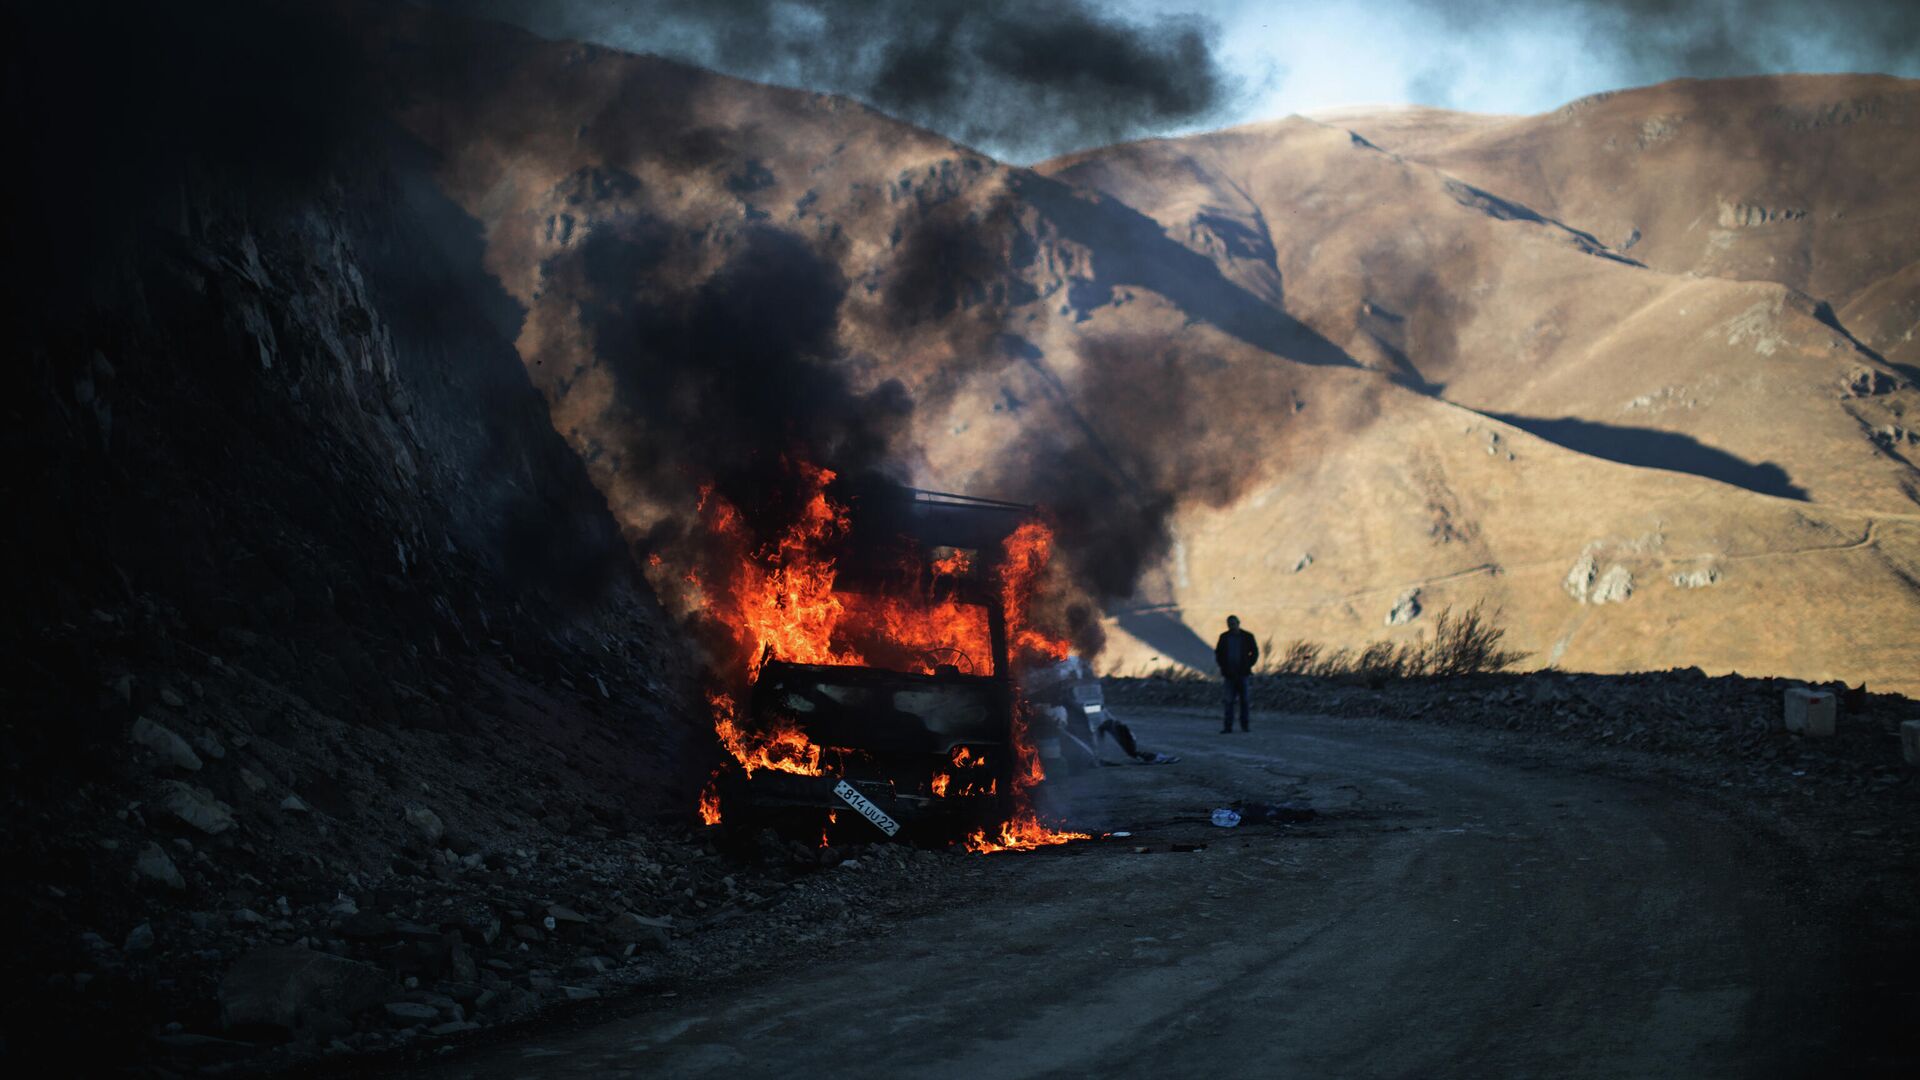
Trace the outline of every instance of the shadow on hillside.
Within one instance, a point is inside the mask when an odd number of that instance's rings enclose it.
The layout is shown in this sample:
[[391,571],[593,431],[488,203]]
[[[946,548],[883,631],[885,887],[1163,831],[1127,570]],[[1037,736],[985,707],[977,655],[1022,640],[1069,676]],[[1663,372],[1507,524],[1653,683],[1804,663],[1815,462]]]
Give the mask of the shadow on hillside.
[[1187,666],[1202,672],[1214,671],[1214,649],[1192,629],[1182,621],[1177,610],[1153,610],[1123,613],[1116,616],[1116,622],[1121,629],[1157,651],[1162,659]]
[[1792,482],[1784,468],[1771,462],[1751,463],[1686,435],[1653,429],[1610,425],[1568,417],[1554,419],[1487,413],[1491,417],[1570,450],[1622,464],[1691,474],[1771,496],[1807,501],[1807,491]]
[[1092,197],[1063,182],[1034,174],[1016,176],[1016,191],[1058,229],[1061,236],[1092,251],[1093,280],[1074,283],[1069,291],[1071,307],[1080,312],[1109,303],[1115,286],[1136,286],[1164,296],[1193,320],[1204,321],[1241,340],[1274,355],[1307,364],[1354,367],[1361,366],[1341,348],[1270,303],[1250,293],[1223,275],[1213,261],[1170,239],[1157,221],[1109,196]]

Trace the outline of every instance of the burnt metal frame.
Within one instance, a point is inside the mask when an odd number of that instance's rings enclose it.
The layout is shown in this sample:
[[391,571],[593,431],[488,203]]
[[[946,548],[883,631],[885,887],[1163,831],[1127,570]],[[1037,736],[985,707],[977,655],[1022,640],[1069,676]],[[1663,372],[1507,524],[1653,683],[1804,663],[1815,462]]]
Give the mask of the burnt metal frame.
[[[926,545],[959,547],[977,552],[975,579],[961,585],[961,595],[986,607],[993,666],[991,675],[934,675],[894,672],[879,668],[852,668],[875,672],[878,679],[898,678],[913,681],[977,680],[989,683],[995,712],[1006,720],[1005,751],[994,771],[1000,775],[996,800],[1004,812],[1010,812],[1016,717],[1007,618],[1000,591],[992,586],[1002,561],[998,546],[1023,522],[1038,517],[1033,505],[908,487],[888,488],[881,498],[900,495],[910,508],[927,507],[949,511],[1017,515],[1015,523],[1004,529],[982,529],[972,534],[963,529],[946,532],[939,522],[907,521],[908,535]],[[779,777],[773,787],[789,789],[774,802],[802,806],[802,793],[819,785],[810,778]],[[742,776],[735,783],[751,790],[753,778]],[[802,670],[812,665],[790,665]]]

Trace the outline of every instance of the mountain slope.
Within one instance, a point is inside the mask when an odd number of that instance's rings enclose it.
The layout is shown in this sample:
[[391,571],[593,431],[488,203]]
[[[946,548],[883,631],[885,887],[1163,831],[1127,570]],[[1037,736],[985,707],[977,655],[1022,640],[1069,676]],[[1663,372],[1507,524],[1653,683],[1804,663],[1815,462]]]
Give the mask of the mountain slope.
[[[1109,665],[1129,669],[1167,657],[1202,665],[1214,623],[1235,609],[1263,634],[1348,644],[1422,633],[1431,616],[1387,617],[1491,596],[1535,661],[1604,670],[1693,663],[1816,677],[1912,679],[1902,643],[1920,633],[1916,476],[1900,419],[1919,402],[1900,370],[1860,346],[1796,286],[1672,273],[1611,247],[1592,228],[1330,124],[1298,118],[1204,135],[1105,148],[1031,170],[1012,168],[846,101],[754,85],[662,61],[476,26],[466,48],[489,57],[483,79],[411,85],[401,123],[434,156],[436,181],[485,230],[485,263],[525,311],[517,348],[566,436],[632,536],[671,542],[660,530],[696,498],[690,473],[732,462],[737,406],[771,381],[791,413],[833,417],[830,446],[875,437],[916,483],[1048,502],[1083,585],[1108,599]],[[1435,143],[1487,137],[1521,120],[1432,116]],[[710,356],[713,380],[689,382],[647,359],[663,354]],[[819,443],[823,428],[809,420],[793,436]],[[1413,139],[1422,124],[1404,119],[1393,138]]]
[[1297,119],[1220,133],[1097,151],[1050,167],[1060,178],[1108,192],[1138,208],[1366,364],[1579,450],[1628,463],[1686,470],[1769,494],[1900,512],[1911,510],[1912,467],[1884,458],[1861,422],[1886,423],[1888,414],[1858,405],[1846,389],[1861,371],[1897,375],[1821,320],[1814,303],[1777,285],[1682,278],[1633,265],[1575,229],[1424,165],[1393,156],[1342,130]]
[[1659,270],[1782,283],[1840,308],[1910,262],[1920,215],[1909,180],[1920,159],[1920,81],[1872,75],[1792,75],[1718,80],[1687,79],[1580,99],[1550,113],[1468,126],[1398,122],[1390,115],[1343,115],[1337,122],[1412,160],[1425,163],[1574,225]]

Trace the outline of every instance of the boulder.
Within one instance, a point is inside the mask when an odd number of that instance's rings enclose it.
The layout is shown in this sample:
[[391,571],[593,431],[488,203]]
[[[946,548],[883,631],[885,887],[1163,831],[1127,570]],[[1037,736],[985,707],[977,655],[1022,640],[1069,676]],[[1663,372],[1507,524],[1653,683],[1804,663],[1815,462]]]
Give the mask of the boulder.
[[402,1001],[388,1003],[383,1007],[389,1019],[402,1024],[430,1023],[439,1020],[439,1010],[432,1005],[416,1002]]
[[1598,575],[1597,561],[1591,551],[1584,551],[1570,569],[1562,582],[1563,589],[1577,601],[1583,604],[1588,602],[1592,588]]
[[587,917],[567,906],[558,904],[552,904],[547,907],[547,915],[557,923],[564,924],[584,925],[590,921]]
[[614,940],[646,949],[665,949],[670,942],[671,920],[648,918],[624,911],[609,922],[607,932]]
[[1418,617],[1422,610],[1420,599],[1421,590],[1416,588],[1400,594],[1385,617],[1385,625],[1390,626],[1405,625]]
[[148,749],[173,766],[188,771],[199,771],[202,767],[202,761],[185,740],[168,728],[142,717],[135,720],[129,733],[132,741]]
[[1588,600],[1594,604],[1623,603],[1632,596],[1634,584],[1631,572],[1626,566],[1616,563],[1610,565],[1595,582]]
[[445,834],[445,826],[440,817],[430,808],[422,807],[410,807],[405,811],[406,820],[422,837],[429,848],[438,847]]
[[466,1021],[452,1021],[434,1026],[428,1029],[429,1034],[442,1036],[470,1031],[479,1030],[482,1025],[476,1022]]
[[177,781],[168,781],[166,793],[161,800],[163,807],[175,817],[192,827],[210,835],[216,835],[231,829],[235,823],[231,808],[202,789]]
[[428,1028],[428,1033],[437,1036],[443,1036],[476,1030],[483,1026],[478,1023],[467,1021],[451,1021]]
[[444,939],[446,951],[446,970],[455,978],[464,983],[471,983],[478,979],[478,968],[458,930],[447,934]]
[[1851,397],[1872,397],[1887,394],[1899,388],[1900,382],[1887,373],[1862,365],[1848,372],[1841,382],[1843,395]]
[[148,842],[136,858],[135,869],[142,877],[162,884],[172,889],[179,890],[186,888],[186,882],[171,858],[157,843]]
[[298,947],[274,946],[255,950],[242,957],[223,977],[218,993],[223,1023],[229,1028],[267,1028],[289,1033],[322,1018],[344,1018],[381,1002],[391,989],[386,975],[372,965]]
[[1717,583],[1721,577],[1717,567],[1707,566],[1677,572],[1672,575],[1670,580],[1675,587],[1687,589],[1695,589],[1709,587]]

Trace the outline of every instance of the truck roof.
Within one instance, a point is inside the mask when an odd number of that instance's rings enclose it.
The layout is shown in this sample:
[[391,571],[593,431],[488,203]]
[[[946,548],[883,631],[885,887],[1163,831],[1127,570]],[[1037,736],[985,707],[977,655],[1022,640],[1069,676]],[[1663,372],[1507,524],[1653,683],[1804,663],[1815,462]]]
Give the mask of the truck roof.
[[996,548],[1023,523],[1037,518],[1037,507],[1027,504],[899,486],[879,486],[852,494],[850,510],[858,528],[880,534],[908,535],[926,545],[981,550]]

